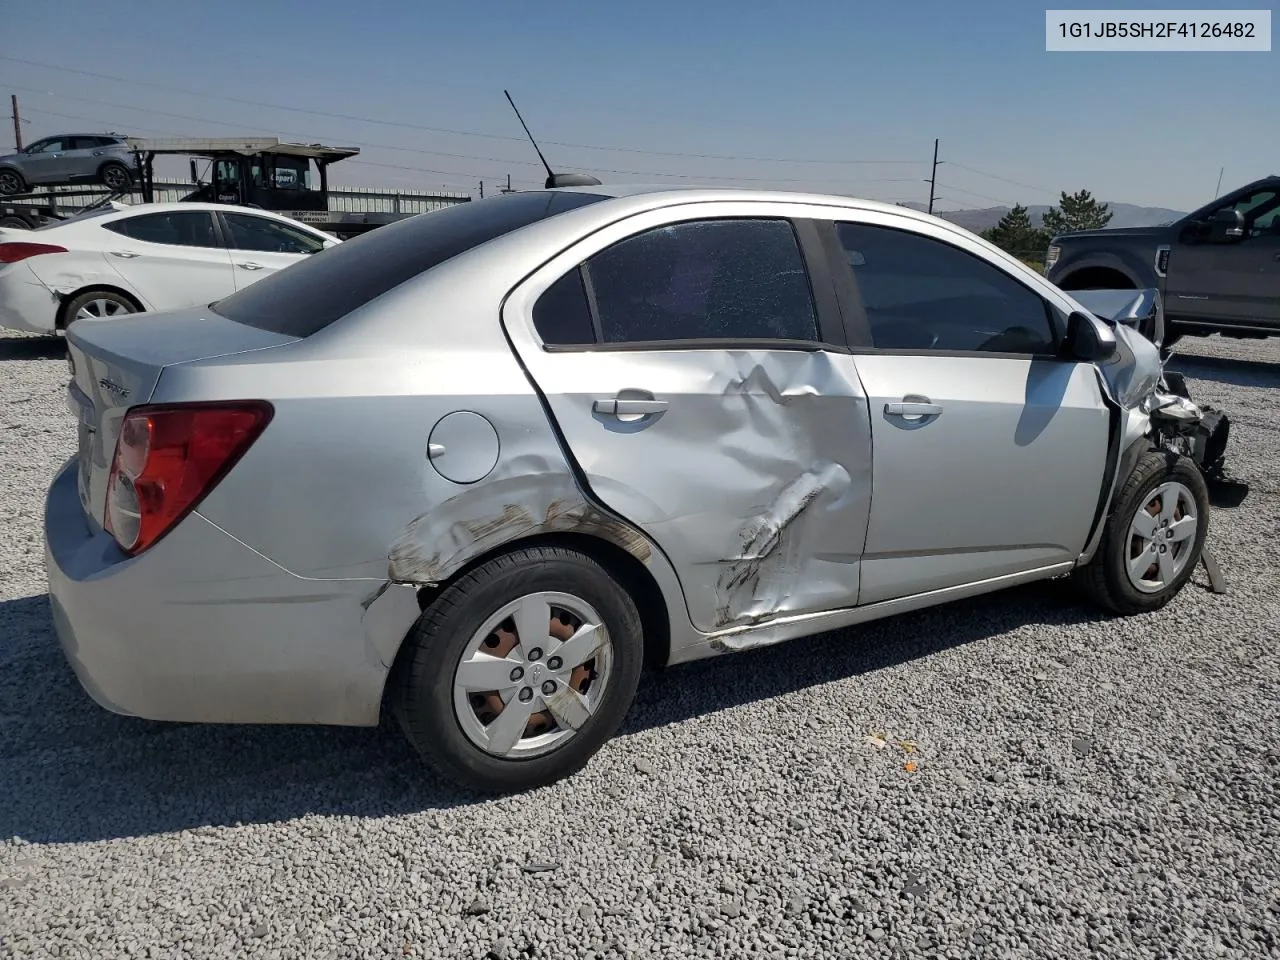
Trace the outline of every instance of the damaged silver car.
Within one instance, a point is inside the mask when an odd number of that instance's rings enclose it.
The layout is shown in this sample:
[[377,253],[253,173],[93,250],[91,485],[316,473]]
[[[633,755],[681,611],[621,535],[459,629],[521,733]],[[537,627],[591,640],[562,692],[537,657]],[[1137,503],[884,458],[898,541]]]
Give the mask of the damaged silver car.
[[74,324],[67,337],[80,450],[51,484],[45,516],[53,619],[65,653],[90,696],[110,710],[149,718],[195,722],[377,724],[385,698],[419,753],[445,776],[480,789],[515,790],[547,783],[578,770],[621,725],[645,662],[663,666],[768,644],[1068,573],[1107,609],[1128,615],[1159,609],[1184,587],[1202,555],[1210,513],[1203,464],[1220,460],[1226,434],[1164,376],[1159,348],[1135,329],[1152,305],[1144,291],[1091,310],[972,233],[905,208],[841,197],[712,189],[612,188],[597,185],[510,194],[411,218],[323,252],[206,308]]

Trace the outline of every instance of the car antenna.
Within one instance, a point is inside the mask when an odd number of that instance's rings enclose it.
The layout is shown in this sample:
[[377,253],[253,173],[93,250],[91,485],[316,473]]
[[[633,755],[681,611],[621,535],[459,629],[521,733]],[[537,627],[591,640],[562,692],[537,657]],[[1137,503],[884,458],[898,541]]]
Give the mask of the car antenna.
[[557,187],[582,186],[596,186],[601,185],[601,181],[593,177],[582,174],[555,174],[539,147],[508,91],[504,89],[504,93],[548,174],[545,185],[548,190]]

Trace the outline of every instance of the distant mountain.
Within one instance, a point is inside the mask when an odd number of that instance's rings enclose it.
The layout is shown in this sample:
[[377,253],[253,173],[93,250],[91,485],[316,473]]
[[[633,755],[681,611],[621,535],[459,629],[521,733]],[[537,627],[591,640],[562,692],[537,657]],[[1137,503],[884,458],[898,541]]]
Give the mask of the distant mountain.
[[[1145,207],[1119,202],[1109,202],[1109,208],[1113,215],[1108,228],[1154,226],[1173,221],[1185,215],[1185,212],[1159,207]],[[940,212],[938,216],[975,233],[995,226],[1010,209],[1007,205],[985,208]],[[1027,209],[1032,223],[1037,227],[1041,226],[1043,214],[1049,209],[1049,205],[1030,205]],[[922,211],[927,210],[927,205],[916,202],[908,202],[901,205]]]

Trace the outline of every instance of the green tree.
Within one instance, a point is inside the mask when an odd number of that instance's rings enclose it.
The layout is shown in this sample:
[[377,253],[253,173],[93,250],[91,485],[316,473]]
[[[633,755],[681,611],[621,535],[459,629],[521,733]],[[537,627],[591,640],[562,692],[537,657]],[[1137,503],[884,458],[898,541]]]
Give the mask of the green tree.
[[1030,256],[1036,258],[1042,257],[1050,239],[1047,231],[1033,227],[1026,207],[1018,203],[1002,217],[997,225],[981,232],[981,236],[1007,252],[1025,258]]
[[1062,192],[1059,206],[1051,207],[1043,216],[1043,226],[1051,236],[1073,231],[1100,229],[1106,226],[1113,216],[1107,205],[1094,199],[1088,190],[1083,189],[1072,195]]

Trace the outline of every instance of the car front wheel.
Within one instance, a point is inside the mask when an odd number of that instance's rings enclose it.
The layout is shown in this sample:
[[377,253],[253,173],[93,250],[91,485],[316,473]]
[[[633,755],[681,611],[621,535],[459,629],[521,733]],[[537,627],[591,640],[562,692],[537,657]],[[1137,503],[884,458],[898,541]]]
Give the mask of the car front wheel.
[[1077,573],[1077,579],[1092,598],[1111,611],[1122,614],[1149,612],[1163,607],[1185,586],[1199,563],[1208,528],[1210,506],[1207,485],[1199,468],[1190,459],[1167,452],[1152,451],[1142,457],[1118,493],[1095,558]]
[[109,189],[115,191],[128,190],[132,183],[132,178],[130,172],[126,166],[117,162],[112,162],[103,165],[100,171],[100,177],[104,185]]
[[27,186],[21,174],[14,170],[6,169],[0,171],[0,196],[13,196],[26,192]]
[[502,555],[474,569],[446,588],[425,610],[408,637],[393,682],[393,709],[408,739],[428,764],[456,783],[483,791],[520,792],[576,773],[618,729],[634,697],[643,661],[643,640],[638,612],[630,596],[605,568],[585,553],[559,547],[534,547]]

